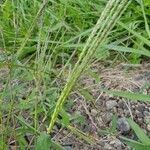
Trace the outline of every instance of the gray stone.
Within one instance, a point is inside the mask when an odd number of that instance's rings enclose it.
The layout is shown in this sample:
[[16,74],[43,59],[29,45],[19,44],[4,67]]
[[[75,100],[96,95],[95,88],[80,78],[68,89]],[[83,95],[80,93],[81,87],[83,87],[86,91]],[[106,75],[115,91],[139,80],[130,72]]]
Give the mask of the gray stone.
[[107,110],[109,110],[115,107],[116,105],[117,107],[117,102],[113,100],[110,100],[106,102],[106,106]]
[[124,104],[125,105],[123,101],[121,100],[119,100],[118,104],[119,108],[124,108]]
[[123,118],[119,118],[117,121],[117,126],[119,130],[123,133],[125,133],[129,132],[130,128],[130,126],[125,117],[121,117]]
[[145,108],[145,105],[143,104],[139,104],[138,102],[138,105],[137,110],[141,112],[143,112]]
[[144,111],[143,115],[144,113],[144,116],[150,116],[150,112],[146,111]]

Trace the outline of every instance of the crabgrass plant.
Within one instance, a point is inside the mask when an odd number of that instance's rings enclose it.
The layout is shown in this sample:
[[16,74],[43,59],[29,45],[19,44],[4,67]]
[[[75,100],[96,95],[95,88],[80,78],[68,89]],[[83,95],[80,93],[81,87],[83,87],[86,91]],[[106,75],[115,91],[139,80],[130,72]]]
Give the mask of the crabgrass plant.
[[52,131],[54,124],[56,121],[58,115],[63,106],[63,105],[69,94],[76,82],[79,77],[87,65],[91,60],[91,59],[95,52],[98,46],[104,42],[110,31],[114,26],[122,14],[126,9],[130,3],[132,1],[125,0],[119,1],[121,0],[109,0],[99,19],[98,19],[97,23],[94,27],[83,49],[82,53],[81,53],[77,62],[72,72],[69,77],[67,82],[56,104],[53,115],[52,115],[50,123],[48,128],[47,129],[47,133],[49,133]]
[[[127,0],[109,0],[99,19],[99,15],[103,8],[106,1],[88,0],[89,1],[81,0],[61,0],[57,1],[51,0],[44,0],[41,2],[36,0],[32,1],[29,0],[25,1],[21,0],[17,1],[6,0],[0,4],[0,47],[7,53],[1,56],[1,48],[0,51],[0,67],[7,67],[10,74],[2,77],[6,79],[6,82],[4,91],[0,93],[0,104],[1,110],[0,117],[0,134],[2,130],[2,137],[0,137],[0,144],[3,149],[7,149],[7,144],[8,138],[13,137],[10,141],[13,141],[12,146],[17,140],[20,149],[30,149],[33,143],[36,143],[36,149],[49,149],[50,146],[56,149],[64,149],[61,145],[53,140],[46,132],[40,132],[45,126],[47,120],[51,119],[47,132],[51,133],[55,122],[62,124],[70,131],[86,141],[88,143],[93,143],[93,138],[71,125],[68,120],[70,120],[69,115],[62,109],[64,103],[80,75],[90,63],[96,49],[101,49],[98,58],[99,59],[107,52],[106,49],[113,51],[118,51],[117,56],[121,56],[125,57],[124,54],[131,53],[134,62],[136,57],[136,62],[139,61],[139,56],[143,55],[149,57],[150,53],[148,47],[150,43],[146,35],[149,35],[149,29],[148,25],[149,21],[146,17],[149,13],[149,1],[145,1],[146,7],[138,0],[139,5],[135,4],[131,4],[129,8],[120,21],[118,20],[131,1]],[[67,70],[65,77],[69,77],[65,86],[60,96],[61,87],[58,88],[53,86],[62,74]],[[116,93],[115,91],[114,95],[123,96],[128,99],[132,96],[135,99],[140,99],[147,102],[148,97],[144,95],[140,96],[138,94]],[[66,69],[70,64],[71,59],[77,54],[81,55],[80,56],[73,70],[71,65],[71,69]],[[26,133],[32,134],[32,140],[27,143],[26,139]],[[58,74],[56,65],[60,63],[62,64],[62,69]],[[141,16],[139,6],[141,6],[144,19],[144,22],[138,19],[143,17]],[[109,35],[109,41],[115,41],[107,45],[104,43]],[[18,95],[22,95],[27,88],[29,89],[26,95],[20,98]],[[63,121],[59,123],[58,114],[62,114]],[[146,30],[139,26],[144,23]],[[116,23],[116,28],[109,34]],[[140,30],[140,33],[136,33],[134,29]],[[128,48],[131,42],[132,48]],[[56,105],[55,100],[59,97]],[[94,24],[98,18],[97,25]],[[87,93],[87,97],[91,97]],[[128,18],[133,17],[133,20]],[[15,56],[16,49],[18,50]],[[128,36],[124,38],[127,33]],[[73,49],[74,51],[70,56]],[[27,82],[31,81],[35,83]],[[121,39],[117,37],[122,37]]]

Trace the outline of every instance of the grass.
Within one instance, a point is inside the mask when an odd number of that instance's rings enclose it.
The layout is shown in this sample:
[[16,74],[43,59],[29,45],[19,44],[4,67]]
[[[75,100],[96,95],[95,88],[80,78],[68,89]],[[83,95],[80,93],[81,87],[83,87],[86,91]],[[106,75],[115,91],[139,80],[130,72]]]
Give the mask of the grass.
[[[120,17],[120,10],[124,7],[126,7],[127,3],[125,0],[124,3],[120,3],[120,5],[118,1],[109,1],[106,6],[100,18],[94,28],[88,39],[86,44],[82,52],[79,57],[79,59],[75,66],[69,79],[68,78],[68,82],[64,88],[61,95],[60,96],[56,105],[56,107],[52,116],[52,118],[48,130],[47,128],[48,133],[50,133],[53,127],[59,112],[62,108],[64,103],[72,88],[79,77],[87,65],[91,58],[94,54],[97,48],[97,46],[103,42],[108,34],[110,29],[114,27],[112,26],[117,20],[118,14]],[[114,15],[112,17],[108,15],[108,20],[107,17],[108,10],[112,10],[110,13],[110,15]],[[116,11],[116,14],[113,14],[114,11]],[[105,23],[101,25],[102,22],[104,22]]]
[[[13,0],[6,0],[0,3],[0,82],[4,86],[0,93],[0,149],[8,149],[9,145],[14,145],[22,149],[34,147],[38,150],[45,142],[45,149],[50,146],[56,149],[65,149],[62,145],[53,140],[53,131],[55,131],[54,124],[60,124],[61,126],[85,141],[91,144],[94,138],[87,134],[85,134],[73,125],[71,121],[71,116],[66,113],[68,109],[74,105],[72,100],[68,96],[74,89],[82,86],[77,84],[78,79],[84,71],[96,78],[99,76],[90,70],[90,63],[94,63],[101,60],[105,61],[108,60],[133,63],[140,63],[140,61],[150,57],[149,46],[150,48],[149,9],[149,1],[133,1],[129,6],[127,0],[120,1],[110,0],[106,5],[106,0],[56,0],[58,1],[50,0],[41,1],[35,0],[31,1],[27,0],[21,0],[17,1]],[[108,91],[104,91],[109,94],[112,93],[116,96],[124,97],[134,99],[132,98],[148,101],[148,95],[143,95],[139,94]],[[85,90],[79,90],[86,97],[91,99],[89,92]],[[27,143],[26,136],[28,133],[32,136],[31,141]],[[76,120],[83,123],[82,115],[78,115]],[[61,114],[62,120],[60,119]]]
[[141,149],[145,150],[143,149],[148,150],[150,147],[150,139],[144,132],[133,120],[129,119],[128,120],[128,121],[130,125],[134,131],[137,136],[139,140],[140,141],[135,141],[130,139],[124,138],[126,137],[121,137],[123,141],[133,148],[137,150],[143,150]]

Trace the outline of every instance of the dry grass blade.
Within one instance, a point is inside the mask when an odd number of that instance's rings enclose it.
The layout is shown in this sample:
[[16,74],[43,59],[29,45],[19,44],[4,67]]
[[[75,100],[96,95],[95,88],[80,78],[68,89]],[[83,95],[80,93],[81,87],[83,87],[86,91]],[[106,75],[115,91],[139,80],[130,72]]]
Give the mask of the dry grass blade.
[[70,125],[67,127],[72,133],[73,133],[79,137],[79,138],[84,140],[85,141],[90,144],[94,144],[94,141],[95,139],[89,135],[86,134],[80,130]]

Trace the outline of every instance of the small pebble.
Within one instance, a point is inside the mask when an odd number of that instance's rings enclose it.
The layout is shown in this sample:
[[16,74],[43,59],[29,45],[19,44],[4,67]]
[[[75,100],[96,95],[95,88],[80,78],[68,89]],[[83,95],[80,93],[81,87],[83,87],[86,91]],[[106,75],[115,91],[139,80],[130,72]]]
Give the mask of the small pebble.
[[98,112],[97,111],[96,109],[92,109],[91,111],[91,115],[94,116],[96,116]]
[[121,100],[119,100],[118,104],[119,108],[124,108],[124,104],[125,105],[123,101]]
[[150,116],[150,112],[146,111],[143,112],[144,116]]
[[121,117],[123,118],[119,118],[117,121],[117,125],[119,130],[123,133],[127,133],[130,129],[129,123],[127,121],[125,117]]
[[64,146],[65,150],[73,150],[71,146]]
[[117,102],[113,100],[110,100],[106,102],[106,106],[107,110],[110,110],[116,106],[117,106]]
[[138,105],[137,110],[141,112],[143,112],[145,108],[144,104],[142,104],[138,103]]

